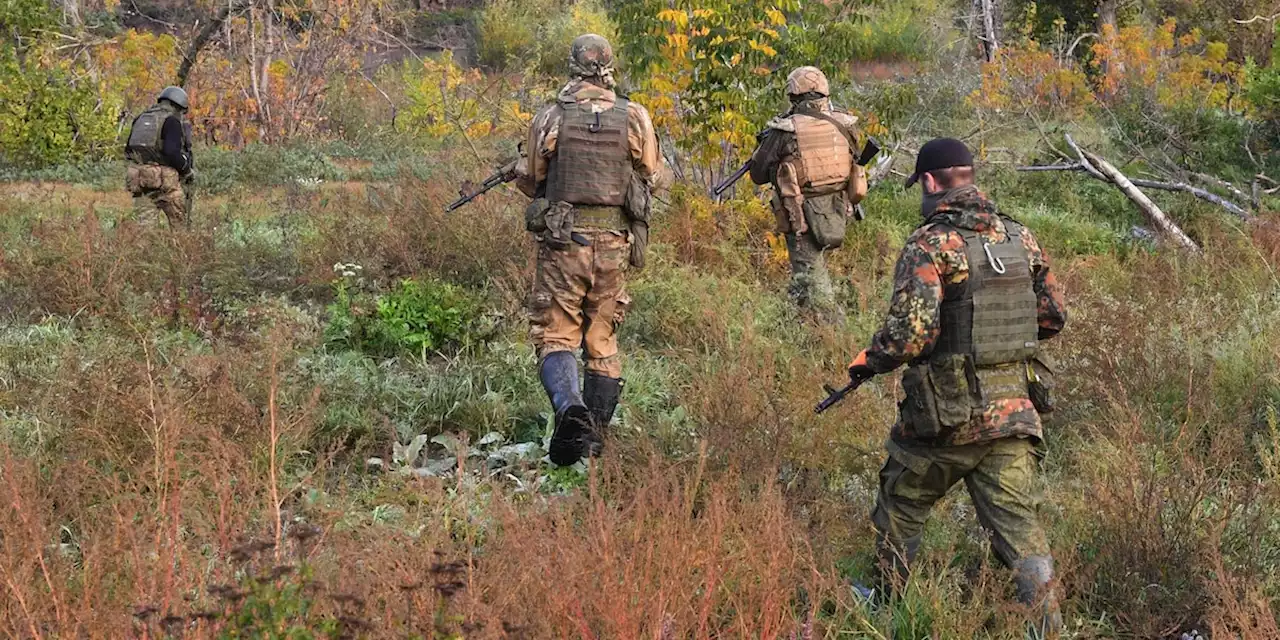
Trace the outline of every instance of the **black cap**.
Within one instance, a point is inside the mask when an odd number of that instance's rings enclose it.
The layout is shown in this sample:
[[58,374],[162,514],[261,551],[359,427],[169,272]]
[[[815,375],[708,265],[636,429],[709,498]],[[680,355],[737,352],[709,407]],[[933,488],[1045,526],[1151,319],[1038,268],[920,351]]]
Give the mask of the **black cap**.
[[909,188],[915,184],[923,173],[953,167],[973,165],[973,155],[963,142],[950,138],[938,138],[929,141],[920,148],[917,158],[914,173],[906,180],[905,187]]

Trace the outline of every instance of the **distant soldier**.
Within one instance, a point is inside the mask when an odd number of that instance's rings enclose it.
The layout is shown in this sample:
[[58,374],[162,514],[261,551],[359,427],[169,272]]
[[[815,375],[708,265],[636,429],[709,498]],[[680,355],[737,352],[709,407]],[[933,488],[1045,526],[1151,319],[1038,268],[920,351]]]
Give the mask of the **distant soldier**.
[[856,130],[857,118],[830,106],[828,80],[818,67],[796,68],[788,77],[786,90],[791,103],[789,112],[770,121],[760,145],[752,157],[750,175],[753,183],[774,185],[772,206],[777,222],[777,231],[785,235],[792,275],[788,292],[801,308],[812,310],[829,321],[843,321],[843,315],[835,301],[833,287],[825,264],[824,251],[837,248],[843,243],[847,219],[854,214],[854,207],[865,196],[867,185],[864,171],[856,162],[861,147]]
[[184,90],[174,85],[164,89],[158,96],[157,103],[142,113],[133,121],[125,151],[128,164],[126,186],[133,196],[135,210],[142,219],[155,217],[155,210],[163,212],[171,226],[186,223],[189,209],[188,195],[194,176],[190,134],[183,117],[189,107],[188,96]]
[[1056,336],[1067,320],[1062,292],[1032,231],[1001,213],[974,185],[973,156],[961,141],[939,138],[922,146],[908,188],[918,181],[923,188],[922,225],[909,237],[896,265],[893,297],[885,323],[849,367],[852,379],[864,380],[907,364],[898,419],[887,442],[888,460],[880,474],[879,494],[872,517],[885,578],[904,580],[920,545],[921,533],[933,505],[963,479],[998,559],[1013,570],[1020,602],[1039,605],[1041,634],[1055,630],[1062,624],[1052,589],[1053,564],[1046,536],[1037,518],[1041,495],[1037,482],[1043,434],[1039,412],[1051,410],[1037,392],[1038,342]]
[[[532,122],[526,148],[528,155],[516,168],[517,187],[534,200],[526,211],[526,228],[535,234],[539,244],[535,280],[528,304],[531,323],[531,338],[540,359],[540,378],[555,410],[555,429],[550,446],[550,459],[557,465],[571,465],[585,454],[600,455],[605,430],[613,418],[623,384],[616,333],[631,301],[624,289],[624,273],[629,264],[639,266],[643,260],[632,240],[647,241],[648,194],[663,165],[651,119],[643,107],[614,93],[613,50],[605,38],[589,33],[573,40],[569,59],[570,81],[560,92],[555,103],[541,109]],[[575,350],[584,350],[585,380],[580,393]]]

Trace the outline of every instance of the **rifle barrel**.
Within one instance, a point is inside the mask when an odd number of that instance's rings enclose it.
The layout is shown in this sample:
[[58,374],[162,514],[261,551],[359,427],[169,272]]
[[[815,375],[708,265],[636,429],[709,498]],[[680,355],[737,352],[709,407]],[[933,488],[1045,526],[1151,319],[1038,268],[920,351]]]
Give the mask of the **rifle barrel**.
[[744,176],[750,168],[751,162],[749,159],[733,174],[716,186],[713,190],[714,196],[719,196]]

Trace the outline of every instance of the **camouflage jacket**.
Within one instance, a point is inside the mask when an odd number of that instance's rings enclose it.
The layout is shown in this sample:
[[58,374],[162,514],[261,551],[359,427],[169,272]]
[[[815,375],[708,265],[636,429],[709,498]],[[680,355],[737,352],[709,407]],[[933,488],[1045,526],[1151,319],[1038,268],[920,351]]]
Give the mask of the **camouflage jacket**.
[[[955,228],[970,229],[994,242],[1006,240],[1005,219],[976,187],[962,187],[942,196],[934,210],[909,237],[896,265],[892,299],[884,325],[874,336],[867,353],[867,363],[879,373],[889,372],[904,364],[930,353],[940,333],[940,306],[945,296],[960,295],[968,276],[968,263],[964,240]],[[1020,435],[1042,438],[1041,422],[1029,399],[990,401],[982,413],[950,436],[946,443],[956,445]],[[1064,327],[1066,316],[1062,290],[1050,268],[1049,260],[1028,228],[1020,235],[1030,258],[1033,286],[1038,302],[1038,336],[1040,340],[1051,338]],[[909,441],[915,437],[899,419],[891,435],[894,440]]]

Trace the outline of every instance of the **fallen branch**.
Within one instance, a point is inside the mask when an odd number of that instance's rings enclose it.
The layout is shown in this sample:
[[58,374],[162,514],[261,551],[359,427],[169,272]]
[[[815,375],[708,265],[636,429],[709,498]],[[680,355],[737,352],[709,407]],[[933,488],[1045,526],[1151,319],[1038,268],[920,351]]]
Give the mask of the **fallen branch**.
[[1094,177],[1103,181],[1110,181],[1108,177],[1103,175],[1090,161],[1086,156],[1084,151],[1078,146],[1069,134],[1065,134],[1065,139],[1070,147],[1077,155],[1080,161],[1081,168],[1089,173]]
[[1264,16],[1256,14],[1253,17],[1246,20],[1237,19],[1233,19],[1234,22],[1238,24],[1245,25],[1251,24],[1259,21],[1270,22],[1280,18],[1280,14],[1276,14],[1269,16]]
[[1080,162],[1064,164],[1016,167],[1016,171],[1027,172],[1060,171],[1084,171],[1102,181],[1116,185],[1144,214],[1153,226],[1184,248],[1198,253],[1201,249],[1153,202],[1139,189],[1139,185],[1173,191],[1183,191],[1218,204],[1248,221],[1249,217],[1239,206],[1209,192],[1183,183],[1163,183],[1145,180],[1131,180],[1104,159],[1079,147],[1068,134],[1066,141],[1078,155]]
[[[1198,180],[1208,185],[1214,185],[1230,193],[1236,202],[1242,203],[1246,203],[1250,201],[1250,197],[1232,183],[1222,179],[1207,174],[1199,173],[1194,173],[1191,175]],[[1256,211],[1257,207],[1253,207]]]
[[1133,184],[1140,187],[1175,192],[1181,191],[1221,207],[1245,221],[1251,221],[1254,217],[1240,206],[1222,197],[1200,188],[1181,182],[1162,182],[1139,179],[1132,179]]
[[1072,163],[1068,164],[1046,165],[1040,165],[1020,166],[1014,168],[1019,172],[1036,172],[1059,171],[1084,171],[1085,169],[1082,163]]
[[[1188,236],[1153,202],[1128,178],[1112,165],[1097,155],[1079,149],[1083,160],[1092,164],[1100,174],[1116,185],[1131,201],[1135,203],[1153,225],[1178,244],[1197,254],[1201,248]],[[1068,138],[1073,148],[1079,148]]]

